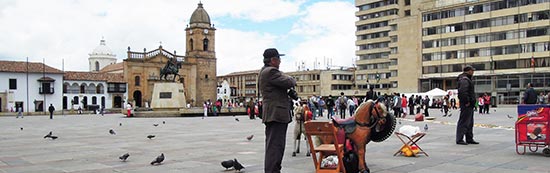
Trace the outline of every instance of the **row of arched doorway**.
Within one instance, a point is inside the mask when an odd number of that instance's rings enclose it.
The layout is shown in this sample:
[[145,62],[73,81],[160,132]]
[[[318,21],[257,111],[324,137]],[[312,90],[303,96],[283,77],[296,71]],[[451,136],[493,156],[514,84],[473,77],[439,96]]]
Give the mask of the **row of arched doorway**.
[[[101,107],[105,107],[106,101],[105,96],[103,96],[101,97],[99,103],[96,96],[92,96],[91,98],[91,102],[88,102],[88,97],[86,96],[79,98],[79,96],[74,96],[70,101],[67,96],[63,96],[63,109],[69,109],[68,105],[80,105],[81,102],[84,110],[89,104],[92,105],[100,105]],[[121,108],[122,104],[122,97],[120,96],[114,96],[113,101],[113,108]]]

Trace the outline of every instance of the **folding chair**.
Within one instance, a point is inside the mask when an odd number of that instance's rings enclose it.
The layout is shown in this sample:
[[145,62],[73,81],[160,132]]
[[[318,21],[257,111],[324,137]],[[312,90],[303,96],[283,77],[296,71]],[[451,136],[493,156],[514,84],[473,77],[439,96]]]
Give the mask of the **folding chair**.
[[[395,132],[395,134],[403,144],[399,149],[394,155],[395,156],[399,155],[397,154],[402,154],[404,155],[406,153],[403,153],[402,148],[406,148],[410,151],[411,151],[414,157],[415,157],[420,154],[424,154],[428,157],[430,156],[418,145],[418,141],[423,138],[426,134],[427,133],[424,133],[420,132],[410,137],[404,134],[399,132]],[[417,153],[412,152],[412,146],[414,146],[418,148],[419,152]],[[403,140],[406,139],[407,139],[407,141]]]
[[[337,138],[337,129],[332,123],[324,121],[314,121],[308,121],[304,123],[305,128],[305,132],[312,155],[312,158],[316,169],[316,173],[339,173],[341,172],[345,173],[345,169],[343,165],[343,156],[344,150],[343,144],[339,144]],[[338,158],[338,166],[335,168],[321,168],[321,162],[325,156],[333,155],[336,154]],[[314,146],[312,136],[318,136],[321,140],[321,144],[318,146]],[[317,157],[317,153],[319,154],[319,158]]]

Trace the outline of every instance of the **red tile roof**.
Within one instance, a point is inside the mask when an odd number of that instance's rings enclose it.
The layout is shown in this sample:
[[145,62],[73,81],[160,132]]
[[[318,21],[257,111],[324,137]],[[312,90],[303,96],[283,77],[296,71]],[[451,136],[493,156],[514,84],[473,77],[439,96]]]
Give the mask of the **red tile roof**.
[[86,72],[67,71],[64,75],[64,80],[78,80],[99,81],[103,81],[117,83],[126,83],[124,79],[123,73],[106,73],[90,72]]
[[106,73],[116,71],[123,70],[124,66],[123,67],[123,62],[118,62],[120,63],[111,64],[106,66],[99,71],[102,73]]
[[10,61],[0,60],[0,72],[9,72],[22,73],[26,73],[27,71],[27,64],[28,66],[28,72],[31,73],[43,73],[43,71],[46,73],[54,73],[61,74],[64,72],[60,70],[49,66],[39,62],[27,62],[29,63],[22,61]]

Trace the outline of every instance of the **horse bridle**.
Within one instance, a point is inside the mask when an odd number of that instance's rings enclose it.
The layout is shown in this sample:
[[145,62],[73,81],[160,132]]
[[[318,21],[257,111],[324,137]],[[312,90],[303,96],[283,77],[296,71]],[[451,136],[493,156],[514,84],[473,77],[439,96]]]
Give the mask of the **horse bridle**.
[[[376,123],[380,118],[380,114],[378,110],[379,109],[375,109],[375,112],[376,116],[370,116],[370,121],[369,123],[365,123],[359,122],[356,120],[355,121],[356,124],[363,127],[373,128],[377,123]],[[373,113],[372,112],[374,108],[378,103],[377,99],[376,101],[372,102],[372,105],[373,106],[369,107],[369,113]]]

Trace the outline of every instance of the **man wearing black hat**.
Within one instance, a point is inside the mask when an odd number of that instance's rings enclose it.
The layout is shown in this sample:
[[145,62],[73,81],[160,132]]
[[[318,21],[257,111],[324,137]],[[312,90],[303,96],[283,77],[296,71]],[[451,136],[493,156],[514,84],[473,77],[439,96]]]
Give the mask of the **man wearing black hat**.
[[291,108],[289,104],[290,99],[287,94],[287,90],[295,86],[296,82],[294,78],[283,74],[279,69],[279,66],[281,62],[280,57],[285,55],[283,54],[279,54],[275,48],[269,48],[264,51],[263,55],[264,68],[263,66],[259,73],[258,86],[263,99],[263,105],[262,115],[264,116],[262,120],[266,127],[265,132],[266,137],[264,165],[264,173],[277,173],[281,172],[281,165],[284,153],[286,142],[286,136],[288,124],[291,122],[291,116],[290,112]]
[[[458,96],[460,103],[460,116],[457,124],[456,137],[456,144],[461,145],[476,144],[480,144],[473,139],[473,126],[474,122],[473,115],[474,114],[473,109],[476,103],[476,99],[474,89],[474,85],[472,81],[472,78],[475,68],[469,65],[468,65],[463,68],[463,73],[458,76]],[[463,140],[464,136],[466,137],[466,141]]]

